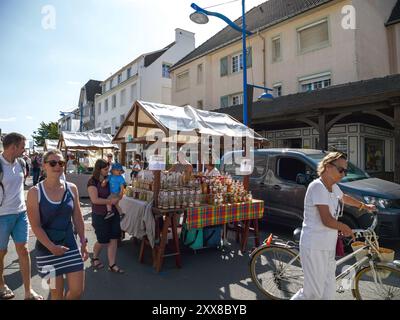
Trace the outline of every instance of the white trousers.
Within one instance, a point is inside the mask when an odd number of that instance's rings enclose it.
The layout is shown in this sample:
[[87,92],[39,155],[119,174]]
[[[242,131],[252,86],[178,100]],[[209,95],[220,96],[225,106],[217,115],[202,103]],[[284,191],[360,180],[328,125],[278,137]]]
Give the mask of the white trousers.
[[304,281],[303,288],[298,291],[290,300],[332,300],[335,298],[336,290],[336,283],[335,276],[336,270],[335,251],[312,250],[304,247],[300,247],[300,255],[304,276]]

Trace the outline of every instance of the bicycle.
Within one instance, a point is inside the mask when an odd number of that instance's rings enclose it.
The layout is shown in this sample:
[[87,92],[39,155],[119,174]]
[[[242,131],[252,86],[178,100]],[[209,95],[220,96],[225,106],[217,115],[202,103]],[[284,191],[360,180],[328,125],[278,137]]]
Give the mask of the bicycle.
[[[351,290],[354,298],[358,300],[380,299],[389,300],[400,300],[400,261],[385,262],[379,249],[378,237],[375,232],[378,220],[376,213],[372,225],[366,229],[353,229],[356,239],[365,238],[364,246],[336,261],[336,267],[356,257],[357,261],[346,269],[336,277],[336,282],[343,280],[336,291],[342,294],[351,281]],[[294,232],[298,237],[293,241],[283,242],[271,234],[263,243],[251,253],[249,263],[252,280],[261,291],[268,297],[272,299],[290,299],[303,285],[304,278],[299,253],[299,228]]]

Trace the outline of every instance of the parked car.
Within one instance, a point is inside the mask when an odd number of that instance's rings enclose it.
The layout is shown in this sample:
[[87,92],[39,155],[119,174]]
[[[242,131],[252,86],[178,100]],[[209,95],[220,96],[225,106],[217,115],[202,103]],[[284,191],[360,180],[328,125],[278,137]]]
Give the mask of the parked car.
[[[254,198],[265,200],[265,220],[295,228],[300,227],[303,219],[304,199],[308,184],[318,176],[316,172],[318,164],[327,153],[320,150],[304,149],[261,149],[252,151],[254,156],[254,167],[250,179],[250,188]],[[366,203],[372,203],[377,206],[379,218],[378,234],[381,238],[393,240],[400,240],[400,185],[384,180],[370,177],[366,172],[349,162],[347,176],[338,184],[343,192]],[[357,208],[345,206],[343,217],[339,219],[352,228],[365,228],[371,225],[372,219],[370,213],[360,212]],[[230,174],[237,179],[242,179],[237,175],[240,165],[231,160],[234,156],[241,157],[241,151],[226,153],[221,160],[221,170]]]

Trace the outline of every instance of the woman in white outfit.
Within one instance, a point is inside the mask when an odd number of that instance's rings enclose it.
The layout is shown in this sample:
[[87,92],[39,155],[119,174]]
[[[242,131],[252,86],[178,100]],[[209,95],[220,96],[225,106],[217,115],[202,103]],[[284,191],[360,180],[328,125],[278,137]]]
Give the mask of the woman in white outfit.
[[335,274],[336,266],[335,255],[338,231],[346,237],[354,237],[351,228],[342,222],[337,221],[338,216],[343,209],[344,204],[356,207],[360,210],[374,211],[376,209],[374,205],[368,205],[347,195],[342,192],[336,183],[340,181],[347,173],[347,160],[345,154],[338,152],[331,152],[318,164],[318,172],[319,178],[313,181],[308,187],[305,198],[304,207],[304,217],[300,241],[300,257],[304,274],[304,281],[303,288],[298,291],[292,298],[292,300],[331,300],[335,298],[336,287]]

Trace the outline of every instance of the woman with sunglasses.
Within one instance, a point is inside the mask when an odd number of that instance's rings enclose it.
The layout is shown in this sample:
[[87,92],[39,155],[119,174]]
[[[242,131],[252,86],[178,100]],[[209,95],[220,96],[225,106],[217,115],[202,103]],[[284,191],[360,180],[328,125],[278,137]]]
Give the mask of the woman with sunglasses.
[[[36,248],[37,252],[36,261],[39,275],[48,280],[52,300],[59,300],[64,299],[71,300],[80,299],[84,289],[84,262],[88,257],[83,218],[80,207],[79,197],[77,188],[74,184],[60,180],[65,164],[62,154],[59,150],[50,150],[43,156],[43,168],[46,172],[46,179],[29,190],[27,198],[27,212],[32,230],[37,238]],[[77,245],[72,223],[80,238],[80,249]],[[68,290],[64,292],[64,275],[68,284]]]
[[[117,198],[107,199],[111,193],[108,185],[102,185],[102,181],[107,177],[109,170],[109,163],[103,159],[98,159],[95,164],[93,174],[88,183],[88,192],[92,205],[92,223],[97,239],[93,249],[92,265],[94,269],[100,269],[104,267],[99,258],[103,246],[107,247],[108,265],[109,265],[108,270],[115,273],[125,273],[116,263],[116,256],[118,241],[121,237],[120,216],[115,206],[115,204],[120,200]],[[103,219],[107,214],[107,205],[112,206],[112,211],[114,215],[108,219]]]
[[315,180],[309,185],[305,196],[304,207],[304,217],[300,239],[300,257],[304,274],[304,281],[303,288],[298,291],[292,298],[292,300],[331,300],[335,298],[336,288],[336,282],[335,278],[336,266],[335,256],[338,233],[339,232],[344,236],[354,238],[354,234],[349,226],[337,220],[343,211],[344,205],[356,207],[360,210],[366,209],[371,212],[377,209],[372,205],[368,205],[343,193],[340,189],[337,184],[347,173],[347,159],[344,153],[336,152],[331,152],[324,157],[318,166],[318,172],[319,178]]

